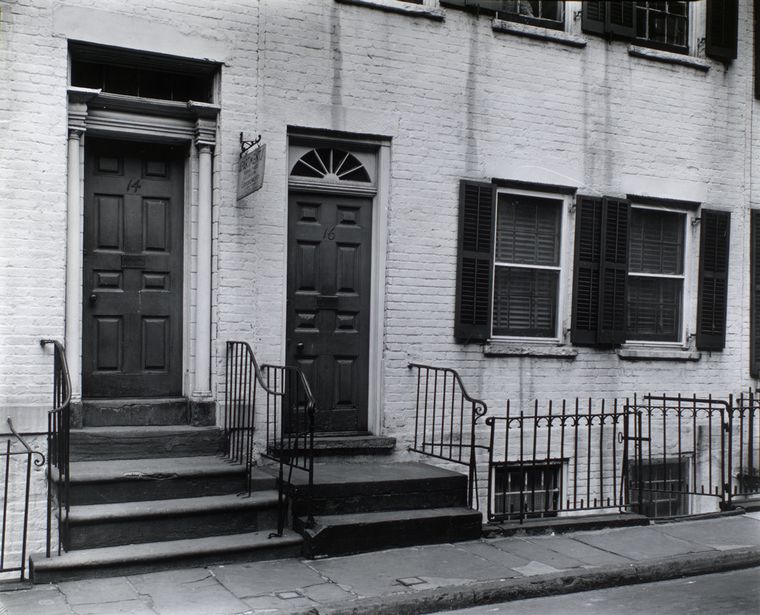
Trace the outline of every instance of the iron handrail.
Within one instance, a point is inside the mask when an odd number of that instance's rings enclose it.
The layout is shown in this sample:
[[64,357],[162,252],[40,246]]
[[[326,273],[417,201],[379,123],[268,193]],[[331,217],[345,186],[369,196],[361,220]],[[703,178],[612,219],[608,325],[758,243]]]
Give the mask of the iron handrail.
[[45,456],[42,452],[33,450],[23,437],[17,432],[10,417],[8,417],[6,421],[11,433],[24,448],[27,454],[38,457],[33,462],[35,467],[40,467],[44,465],[45,461]]
[[[45,455],[33,449],[15,429],[11,418],[7,417],[7,422],[12,438],[7,439],[0,455],[5,461],[3,473],[1,522],[0,539],[0,572],[7,573],[16,571],[20,572],[20,580],[24,581],[26,570],[26,559],[28,536],[28,526],[30,507],[31,467],[43,467],[45,463]],[[10,516],[10,530],[15,530],[19,527],[15,517],[9,514],[9,489],[13,489],[11,495],[18,495],[17,490],[10,486],[11,478],[11,457],[21,457],[26,459],[26,465],[24,473],[23,514],[21,528],[20,559],[18,565],[7,565],[6,556],[8,521]],[[12,450],[13,438],[20,444],[23,450]]]
[[[279,463],[278,495],[280,502],[280,515],[277,534],[282,535],[284,524],[286,487],[292,488],[292,475],[294,468],[306,471],[308,476],[309,498],[313,487],[314,415],[316,408],[316,400],[306,377],[298,367],[267,364],[259,364],[249,343],[242,341],[227,341],[227,351],[225,429],[228,442],[228,454],[232,460],[244,460],[247,464],[249,479],[248,492],[251,493],[251,474],[253,462],[253,433],[257,386],[266,394],[266,427],[265,448],[262,455]],[[298,404],[299,410],[305,412],[305,428],[298,432],[292,429],[293,425],[284,421],[283,411],[286,400],[296,392],[296,400],[303,400],[303,405]],[[243,431],[247,432],[247,443],[243,442]],[[288,468],[287,477],[284,468],[287,464]],[[312,522],[311,511],[308,522]]]
[[54,350],[54,367],[53,408],[48,411],[48,430],[47,434],[48,452],[48,478],[47,482],[48,494],[46,537],[46,556],[50,558],[54,492],[52,467],[58,472],[55,478],[58,519],[58,554],[60,555],[63,543],[67,540],[68,530],[70,474],[69,469],[71,380],[63,344],[54,339],[41,339],[40,346],[52,345]]
[[[479,510],[479,494],[476,450],[490,451],[490,446],[476,443],[476,430],[478,422],[488,411],[487,402],[469,395],[458,372],[452,368],[410,362],[407,369],[417,369],[417,404],[416,408],[414,442],[408,449],[433,458],[468,466],[468,506]],[[444,416],[448,409],[450,426],[449,441],[445,443],[442,428],[440,441],[436,441],[436,414],[440,400],[440,427],[444,427]],[[459,442],[454,442],[455,391],[454,384],[460,393]],[[425,370],[425,388],[424,392],[422,438],[421,443],[419,438],[420,400],[423,370]],[[466,427],[463,423],[465,402],[471,405],[469,432],[468,442],[463,442],[463,435]],[[429,378],[431,370],[433,373],[432,414],[430,427],[428,423]],[[451,377],[452,389],[447,403],[446,397],[448,384],[447,377]],[[440,399],[438,395],[438,374],[443,374]],[[463,453],[469,448],[469,454],[464,460]],[[459,451],[455,456],[454,450]]]

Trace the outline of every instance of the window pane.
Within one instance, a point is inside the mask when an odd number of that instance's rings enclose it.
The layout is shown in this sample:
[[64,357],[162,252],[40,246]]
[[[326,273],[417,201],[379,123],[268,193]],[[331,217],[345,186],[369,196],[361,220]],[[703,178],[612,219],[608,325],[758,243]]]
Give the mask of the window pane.
[[639,277],[630,274],[628,278],[627,333],[628,339],[646,341],[678,341],[680,337],[681,311],[683,280],[679,279]]
[[499,195],[496,237],[496,260],[499,262],[532,265],[559,266],[560,251],[561,201],[509,195]]
[[667,274],[683,274],[683,260],[685,225],[685,214],[633,208],[631,212],[629,267],[629,272]]
[[493,335],[552,337],[556,335],[556,309],[558,289],[559,271],[541,270],[496,266],[494,284]]

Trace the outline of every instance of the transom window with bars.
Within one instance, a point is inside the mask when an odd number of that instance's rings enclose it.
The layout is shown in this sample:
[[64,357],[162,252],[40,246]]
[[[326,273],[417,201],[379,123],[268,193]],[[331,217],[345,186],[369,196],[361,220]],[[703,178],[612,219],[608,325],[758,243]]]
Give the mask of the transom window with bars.
[[502,193],[498,196],[495,244],[493,298],[493,336],[555,337],[557,333],[557,319],[560,281],[562,210],[562,200]]
[[637,341],[680,341],[685,277],[684,264],[686,214],[636,207],[632,207],[630,219],[627,312],[627,339]]
[[510,462],[494,467],[494,494],[493,509],[496,514],[517,518],[523,514],[529,517],[543,517],[556,516],[562,501],[562,462],[558,460],[533,464],[528,462],[522,465],[518,462]]

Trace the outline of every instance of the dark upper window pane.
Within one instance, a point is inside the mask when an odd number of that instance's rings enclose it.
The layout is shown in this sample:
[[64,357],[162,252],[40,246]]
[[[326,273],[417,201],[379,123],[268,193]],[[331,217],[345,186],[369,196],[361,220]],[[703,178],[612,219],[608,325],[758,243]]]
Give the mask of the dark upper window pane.
[[688,38],[688,3],[684,1],[647,1],[637,0],[636,15],[636,37],[650,43],[654,43],[665,48],[672,48],[679,51],[684,51],[687,46]]
[[561,201],[504,194],[499,196],[496,236],[496,262],[531,265],[558,266],[560,255]]
[[678,275],[683,273],[685,222],[685,214],[633,208],[631,212],[629,255],[629,271],[639,273],[672,274]]

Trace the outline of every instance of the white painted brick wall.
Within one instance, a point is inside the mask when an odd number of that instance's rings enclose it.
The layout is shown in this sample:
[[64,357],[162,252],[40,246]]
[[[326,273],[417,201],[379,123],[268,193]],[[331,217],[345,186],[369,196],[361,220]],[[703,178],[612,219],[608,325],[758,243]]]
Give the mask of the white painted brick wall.
[[[584,50],[493,32],[489,19],[448,9],[443,23],[322,0],[203,1],[198,0],[74,1],[31,0],[5,4],[0,13],[0,127],[0,306],[0,405],[42,414],[48,401],[52,358],[36,345],[41,336],[63,339],[66,212],[66,38],[53,24],[60,7],[92,8],[124,18],[140,42],[147,23],[177,36],[143,43],[146,49],[195,57],[194,46],[222,50],[220,135],[215,155],[213,312],[216,384],[222,382],[225,339],[250,341],[263,361],[283,360],[286,253],[287,125],[387,135],[392,141],[388,222],[383,352],[383,433],[399,438],[400,456],[409,442],[414,378],[405,366],[410,359],[457,367],[471,393],[485,399],[494,413],[508,397],[518,401],[585,395],[613,397],[648,390],[721,394],[754,384],[748,377],[748,208],[760,205],[760,190],[750,163],[760,150],[760,113],[751,96],[751,3],[741,3],[739,59],[727,67],[711,61],[709,72],[628,56],[626,44],[590,36]],[[623,194],[630,192],[693,200],[732,210],[731,287],[727,348],[693,363],[621,361],[614,352],[581,348],[575,361],[524,357],[484,358],[480,348],[453,343],[458,180],[495,177],[580,185],[582,193]],[[263,135],[268,157],[264,188],[239,204],[234,200],[239,131]],[[111,36],[128,42],[128,27]]]

